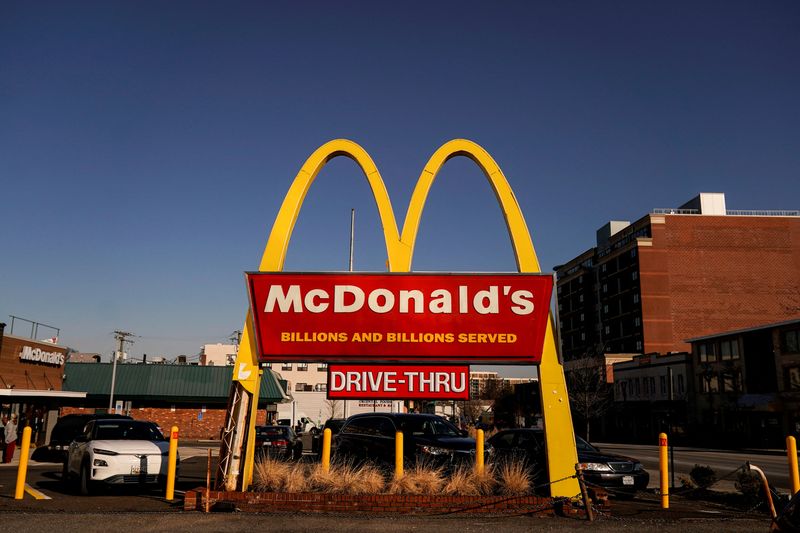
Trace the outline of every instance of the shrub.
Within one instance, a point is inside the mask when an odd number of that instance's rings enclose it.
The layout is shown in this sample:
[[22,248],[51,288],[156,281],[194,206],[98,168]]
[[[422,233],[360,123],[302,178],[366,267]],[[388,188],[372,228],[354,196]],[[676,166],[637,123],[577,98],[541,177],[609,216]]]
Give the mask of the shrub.
[[479,492],[472,478],[472,468],[464,466],[462,466],[452,471],[444,486],[443,492],[448,495],[478,496]]
[[385,480],[379,469],[369,463],[357,466],[349,462],[332,464],[329,472],[325,472],[320,464],[314,466],[309,474],[310,486],[323,492],[353,494],[375,494],[380,493],[384,490]]
[[290,464],[267,457],[266,457],[255,463],[254,486],[256,490],[268,492],[280,492],[284,489],[289,472]]
[[494,490],[497,484],[497,481],[494,476],[494,466],[486,465],[483,473],[472,472],[471,477],[472,481],[474,484],[479,495],[490,495],[494,493]]
[[690,473],[690,478],[699,488],[704,489],[709,487],[717,481],[717,476],[715,471],[709,466],[703,466],[695,464]]
[[504,495],[510,496],[527,494],[531,488],[531,479],[525,464],[519,461],[507,462],[500,467],[500,492]]
[[397,494],[436,494],[442,491],[445,484],[444,472],[442,468],[430,466],[423,463],[418,463],[406,471],[403,476],[398,479],[393,479],[390,483],[388,489],[390,493]]

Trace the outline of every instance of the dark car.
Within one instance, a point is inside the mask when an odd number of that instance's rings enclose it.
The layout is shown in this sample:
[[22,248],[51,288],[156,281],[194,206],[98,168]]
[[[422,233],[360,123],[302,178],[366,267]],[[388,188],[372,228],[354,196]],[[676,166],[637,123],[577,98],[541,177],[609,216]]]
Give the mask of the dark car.
[[410,464],[419,461],[445,466],[474,462],[476,444],[475,440],[466,436],[466,432],[460,430],[443,418],[432,414],[410,414],[366,413],[349,417],[336,437],[336,459],[351,460],[357,463],[372,461],[382,466],[394,465],[395,459],[395,443],[397,431],[403,431],[403,448],[404,462]]
[[313,438],[312,443],[312,452],[317,455],[321,455],[322,451],[322,446],[324,431],[326,429],[330,429],[332,434],[331,449],[332,456],[335,445],[335,437],[340,431],[347,419],[341,418],[330,418],[325,423],[321,429],[316,428],[312,429]]
[[83,433],[84,428],[89,421],[99,419],[133,419],[129,416],[112,414],[70,414],[59,418],[52,430],[49,444],[45,446],[37,447],[34,451],[31,457],[32,461],[43,462],[65,463],[70,443],[79,435]]
[[255,444],[257,456],[264,457],[266,456],[276,458],[291,460],[296,460],[301,457],[303,448],[301,440],[289,426],[256,426]]
[[[646,489],[649,482],[649,474],[645,471],[640,462],[632,458],[604,453],[576,435],[576,444],[579,463],[583,464],[584,478],[587,483],[605,488],[613,495],[629,496],[640,490]],[[491,437],[489,441],[493,449],[495,460],[521,459],[527,463],[532,473],[536,486],[546,483],[548,477],[545,452],[544,433],[541,429],[514,429],[502,431]]]

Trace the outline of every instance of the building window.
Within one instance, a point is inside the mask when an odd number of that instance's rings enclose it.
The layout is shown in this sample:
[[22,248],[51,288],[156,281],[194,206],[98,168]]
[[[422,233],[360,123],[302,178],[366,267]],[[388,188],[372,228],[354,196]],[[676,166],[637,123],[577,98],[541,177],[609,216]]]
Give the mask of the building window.
[[603,294],[608,292],[608,289],[607,284],[604,283],[602,287]]
[[297,370],[300,371],[307,371],[308,369],[308,364],[306,363],[298,363],[297,366]]
[[319,383],[314,386],[314,391],[321,392],[326,392],[327,390],[327,384],[325,383]]
[[291,371],[292,369],[292,364],[290,363],[282,363],[281,370],[284,371]]
[[641,394],[640,386],[640,382],[639,378],[636,378],[634,382],[635,394],[636,396],[640,396]]
[[606,303],[603,307],[603,310],[604,314],[608,314],[608,311],[609,309],[607,304]]
[[637,293],[636,292],[633,296],[633,302],[634,304],[639,303],[639,294]]
[[739,359],[738,340],[730,340],[728,341],[724,341],[720,343],[720,359],[724,361],[730,360],[734,360]]
[[660,376],[660,391],[662,395],[667,393],[666,392],[666,376]]
[[607,270],[607,266],[605,263],[601,265],[601,270],[604,274]]
[[714,349],[714,344],[710,343],[704,343],[698,345],[699,360],[701,363],[708,362],[712,362],[716,361],[716,355]]
[[580,321],[583,322],[585,320],[584,313],[581,313],[580,316]]
[[680,374],[679,374],[677,378],[677,384],[678,394],[682,395],[685,391],[684,375]]
[[630,257],[636,257],[637,253],[637,249],[635,248],[633,248],[630,252]]
[[795,391],[800,390],[800,367],[790,367],[785,369],[786,385],[787,389]]
[[722,384],[723,392],[737,392],[741,391],[741,373],[737,371],[733,371],[731,372],[727,372],[722,375]]
[[581,334],[581,341],[585,341],[585,334],[583,331]]
[[632,274],[632,280],[637,280],[638,278],[638,273],[637,271],[633,271]]
[[317,370],[320,372],[326,372],[328,367],[327,363],[321,363],[317,365]]
[[579,302],[582,303],[584,302],[584,296],[585,295],[581,294],[579,296]]
[[650,391],[651,395],[655,395],[656,390],[655,381],[655,377],[650,377],[649,379]]
[[304,383],[297,383],[295,386],[295,391],[305,391],[306,387],[306,384]]
[[800,330],[791,330],[789,331],[785,331],[781,333],[782,341],[782,353],[800,353]]
[[636,327],[642,326],[641,325],[641,318],[639,317],[635,317],[634,319],[634,323]]
[[637,350],[641,351],[643,348],[643,343],[641,340],[637,340],[636,343],[636,350]]
[[609,326],[605,326],[604,331],[606,335],[610,334],[610,328]]
[[700,375],[700,386],[701,392],[706,393],[715,393],[719,392],[719,380],[717,374],[712,374],[708,375]]

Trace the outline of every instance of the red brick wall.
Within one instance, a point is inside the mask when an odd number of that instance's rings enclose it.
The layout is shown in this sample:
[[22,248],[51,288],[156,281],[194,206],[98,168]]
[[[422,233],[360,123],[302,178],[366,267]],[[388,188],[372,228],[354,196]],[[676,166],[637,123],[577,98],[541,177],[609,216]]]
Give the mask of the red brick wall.
[[[166,435],[173,425],[178,427],[180,438],[185,439],[218,439],[225,420],[226,410],[221,408],[207,408],[202,415],[202,420],[198,420],[198,415],[201,411],[200,408],[176,408],[174,412],[169,408],[151,408],[133,408],[129,413],[134,419],[151,421],[160,426]],[[61,415],[77,413],[95,413],[95,408],[83,408],[65,407],[61,409]],[[266,411],[259,410],[256,425],[266,425]]]
[[[652,224],[652,247],[639,246],[641,290],[645,352],[689,351],[690,347],[684,339],[796,318],[787,305],[800,294],[800,218],[782,217],[755,217],[674,215],[662,217],[665,224]],[[651,221],[657,222],[659,217],[651,215]]]

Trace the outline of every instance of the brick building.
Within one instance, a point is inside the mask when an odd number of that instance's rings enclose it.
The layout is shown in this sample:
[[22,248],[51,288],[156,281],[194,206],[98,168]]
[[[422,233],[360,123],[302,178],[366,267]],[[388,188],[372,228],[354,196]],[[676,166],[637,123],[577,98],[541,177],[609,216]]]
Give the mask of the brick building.
[[[742,446],[783,448],[785,436],[800,434],[800,318],[792,320],[760,325],[739,330],[725,331],[690,339],[694,364],[693,381],[698,392],[695,401],[696,430],[706,441],[719,443],[734,442]],[[800,317],[799,307],[795,316]]]
[[[118,364],[116,373],[114,403],[121,401],[123,405],[123,412],[137,419],[152,420],[165,430],[175,425],[179,427],[182,438],[197,439],[217,439],[224,424],[233,371],[233,366],[205,366],[178,364]],[[68,363],[64,366],[64,391],[80,391],[87,394],[85,400],[73,401],[70,407],[62,408],[62,414],[85,412],[106,412],[109,406],[112,363]],[[271,370],[265,368],[261,383],[257,424],[266,424],[268,411],[276,412],[276,404],[287,401],[285,386]]]
[[720,193],[704,193],[677,209],[657,209],[632,223],[616,221],[607,224],[597,232],[597,246],[557,268],[557,293],[563,353],[566,360],[608,353],[664,353],[689,351],[687,339],[717,332],[749,327],[793,318],[792,303],[800,299],[800,211],[732,211],[726,209],[724,195]]

